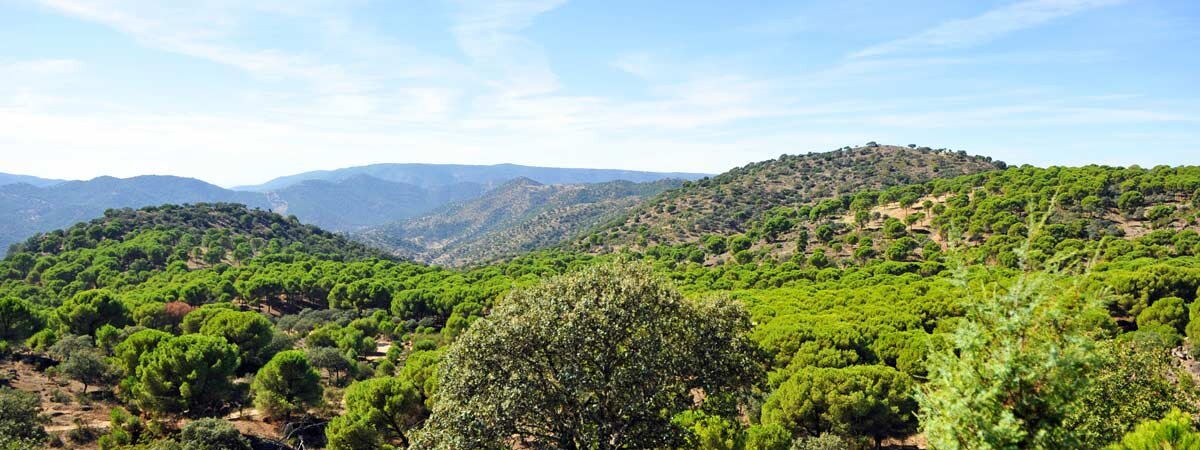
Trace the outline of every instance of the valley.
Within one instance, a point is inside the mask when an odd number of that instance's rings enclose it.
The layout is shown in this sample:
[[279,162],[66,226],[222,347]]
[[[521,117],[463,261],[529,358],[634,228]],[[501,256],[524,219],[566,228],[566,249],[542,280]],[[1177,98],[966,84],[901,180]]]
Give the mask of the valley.
[[[698,180],[549,184],[521,177],[413,217],[346,236],[239,200],[120,209],[18,242],[0,264],[0,353],[5,359],[0,400],[51,419],[4,443],[52,442],[71,448],[136,448],[220,441],[229,448],[472,448],[508,435],[547,449],[617,439],[637,448],[657,438],[680,439],[661,448],[746,449],[837,448],[943,448],[962,426],[987,428],[1013,446],[1100,448],[1119,441],[1143,422],[1200,408],[1192,359],[1200,274],[1200,167],[1014,167],[988,158],[925,148],[872,145],[770,159]],[[355,204],[304,213],[333,223],[372,223],[412,199],[358,173],[341,181],[308,180],[278,192],[321,190],[348,184],[330,198]],[[640,436],[577,424],[623,424],[634,413]],[[380,202],[351,196],[363,182]],[[601,397],[627,408],[621,414],[605,409]],[[506,402],[520,402],[505,415],[490,413]]]

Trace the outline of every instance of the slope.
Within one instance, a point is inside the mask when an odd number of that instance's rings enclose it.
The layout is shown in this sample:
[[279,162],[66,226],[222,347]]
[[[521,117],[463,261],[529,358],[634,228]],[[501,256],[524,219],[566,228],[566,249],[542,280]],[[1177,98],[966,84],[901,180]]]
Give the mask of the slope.
[[749,223],[761,218],[774,208],[812,205],[823,199],[831,199],[869,189],[877,189],[1004,168],[1004,164],[984,157],[970,156],[963,152],[876,145],[872,143],[864,147],[846,148],[831,152],[800,155],[785,155],[777,159],[750,164],[711,178],[705,178],[664,193],[578,243],[579,247],[602,252],[627,248],[638,249],[652,245],[696,242],[708,234],[730,235],[746,231]]
[[359,239],[386,247],[403,256],[432,263],[456,266],[484,261],[556,245],[580,234],[600,223],[611,220],[650,197],[681,184],[679,180],[665,180],[648,183],[621,181],[593,184],[546,185],[527,178],[518,178],[499,187],[478,198],[454,204],[414,219],[373,229],[358,235]]

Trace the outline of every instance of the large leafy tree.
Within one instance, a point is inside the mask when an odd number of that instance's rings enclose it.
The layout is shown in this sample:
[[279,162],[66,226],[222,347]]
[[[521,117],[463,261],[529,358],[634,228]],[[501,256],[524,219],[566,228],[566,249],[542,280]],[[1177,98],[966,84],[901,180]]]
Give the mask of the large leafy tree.
[[221,337],[231,344],[235,345],[241,351],[242,363],[239,369],[240,373],[247,373],[256,369],[261,366],[262,362],[271,356],[263,353],[272,341],[274,330],[269,320],[257,312],[228,310],[217,313],[206,321],[200,329],[200,334]]
[[204,414],[218,409],[223,405],[232,389],[231,378],[239,362],[236,347],[226,342],[223,338],[201,335],[185,335],[161,342],[148,354],[141,358],[137,371],[138,380],[134,387],[138,405],[147,410],[166,413]]
[[252,388],[255,406],[269,418],[290,418],[293,414],[302,413],[320,402],[322,391],[319,373],[310,365],[303,351],[292,350],[278,353],[265,365],[256,374]]
[[428,432],[422,435],[417,447],[468,448],[492,448],[516,441],[533,448],[588,449],[658,448],[680,444],[687,432],[672,422],[673,416],[697,406],[698,393],[731,395],[746,390],[760,379],[761,372],[754,346],[745,335],[751,324],[741,304],[729,301],[692,302],[684,299],[672,286],[642,265],[618,263],[596,266],[575,274],[553,278],[534,288],[514,292],[497,305],[491,317],[479,320],[448,349],[441,364],[437,399]]
[[405,447],[409,442],[408,435],[410,430],[421,423],[428,414],[420,390],[408,379],[396,377],[383,377],[370,379],[354,383],[346,391],[344,399],[346,411],[344,415],[345,419],[331,423],[327,431],[327,437],[332,448],[363,448],[363,442],[398,441]]

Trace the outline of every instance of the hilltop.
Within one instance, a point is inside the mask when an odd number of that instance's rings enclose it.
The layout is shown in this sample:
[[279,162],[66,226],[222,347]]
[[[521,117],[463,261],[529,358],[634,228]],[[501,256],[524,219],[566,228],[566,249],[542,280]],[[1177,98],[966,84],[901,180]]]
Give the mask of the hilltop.
[[784,155],[779,158],[747,165],[710,178],[701,179],[665,193],[633,210],[623,217],[596,231],[578,244],[593,251],[609,251],[626,248],[641,249],[657,244],[695,243],[708,234],[729,235],[747,231],[749,224],[763,217],[774,208],[813,205],[824,199],[833,199],[865,190],[875,190],[942,178],[1001,169],[1007,165],[986,157],[968,155],[963,152],[868,144],[868,146],[801,155]]
[[116,252],[120,265],[131,266],[138,260],[144,261],[136,267],[142,270],[165,267],[174,261],[184,262],[193,268],[225,263],[237,264],[264,253],[301,253],[337,260],[348,260],[383,256],[379,252],[316,227],[260,209],[252,209],[240,204],[218,203],[200,203],[185,205],[168,205],[135,209],[112,209],[105,211],[102,217],[50,232],[37,234],[13,246],[11,254],[49,255],[72,259],[63,255],[94,252],[98,255]]

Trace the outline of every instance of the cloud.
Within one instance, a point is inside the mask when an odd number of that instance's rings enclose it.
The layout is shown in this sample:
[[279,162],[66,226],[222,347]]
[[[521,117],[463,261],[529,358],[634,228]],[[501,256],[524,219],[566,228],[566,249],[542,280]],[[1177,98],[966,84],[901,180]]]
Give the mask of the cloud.
[[975,17],[944,22],[919,34],[865,48],[851,54],[851,58],[874,57],[902,53],[963,48],[988,42],[1008,34],[1082,12],[1119,3],[1122,0],[1025,0],[995,9]]
[[84,66],[81,61],[70,59],[36,59],[34,60],[19,61],[5,64],[0,64],[0,73],[12,75],[55,76],[75,73]]
[[452,31],[460,48],[484,71],[492,76],[493,85],[503,90],[503,95],[520,96],[550,93],[561,87],[542,48],[531,40],[521,36],[520,32],[531,26],[535,18],[564,4],[566,0],[461,0],[454,2],[457,8]]

